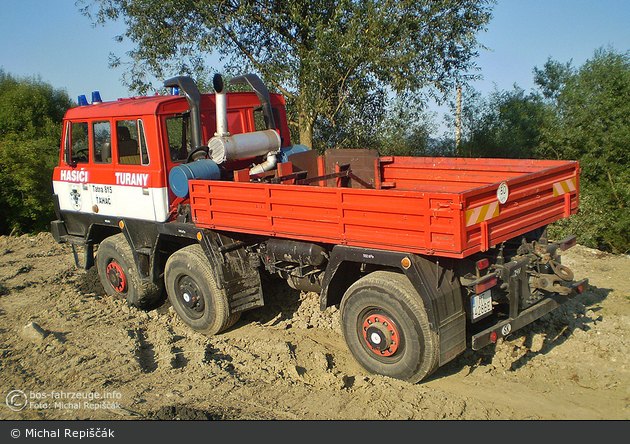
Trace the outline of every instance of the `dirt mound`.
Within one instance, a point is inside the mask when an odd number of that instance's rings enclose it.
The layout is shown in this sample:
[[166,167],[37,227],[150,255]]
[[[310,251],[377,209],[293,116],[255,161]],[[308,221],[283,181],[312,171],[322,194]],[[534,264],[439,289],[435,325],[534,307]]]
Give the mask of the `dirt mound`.
[[82,274],[77,278],[76,282],[76,286],[77,290],[83,294],[87,295],[91,295],[95,297],[100,298],[106,296],[104,288],[101,282],[99,277],[97,268],[93,265],[86,273]]
[[[337,306],[320,312],[318,294],[293,291],[281,280],[264,283],[265,307],[245,313],[236,325],[222,334],[209,338],[192,331],[178,319],[167,300],[155,310],[143,311],[105,295],[94,268],[87,271],[75,268],[72,247],[56,244],[48,233],[35,236],[0,237],[0,388],[4,397],[18,389],[26,395],[30,403],[23,410],[0,409],[0,419],[250,419],[630,419],[630,259],[578,246],[566,252],[562,262],[574,270],[577,278],[588,277],[594,286],[576,299],[494,345],[475,352],[469,350],[439,370],[426,381],[414,385],[365,372],[350,355],[341,336]],[[100,396],[78,404],[58,393]]]

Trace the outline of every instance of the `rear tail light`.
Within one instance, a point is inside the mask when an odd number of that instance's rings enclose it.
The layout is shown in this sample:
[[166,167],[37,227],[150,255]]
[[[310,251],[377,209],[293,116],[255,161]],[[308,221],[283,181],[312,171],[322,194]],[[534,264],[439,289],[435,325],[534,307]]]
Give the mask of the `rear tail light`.
[[485,258],[478,261],[477,260],[476,266],[478,270],[482,270],[488,268],[490,265],[489,259]]
[[492,276],[487,279],[479,283],[475,286],[475,290],[476,294],[479,294],[495,286],[498,282],[498,278],[496,276]]

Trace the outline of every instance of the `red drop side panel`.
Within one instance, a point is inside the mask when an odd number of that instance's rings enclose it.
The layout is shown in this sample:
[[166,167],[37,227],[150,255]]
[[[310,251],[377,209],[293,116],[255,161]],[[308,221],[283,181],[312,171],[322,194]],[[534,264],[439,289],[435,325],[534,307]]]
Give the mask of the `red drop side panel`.
[[[577,212],[579,183],[579,164],[575,162],[528,160],[377,157],[378,184],[388,188],[374,189],[199,180],[190,181],[190,199],[194,222],[200,227],[317,242],[462,258]],[[498,191],[500,187],[508,199],[500,203]]]

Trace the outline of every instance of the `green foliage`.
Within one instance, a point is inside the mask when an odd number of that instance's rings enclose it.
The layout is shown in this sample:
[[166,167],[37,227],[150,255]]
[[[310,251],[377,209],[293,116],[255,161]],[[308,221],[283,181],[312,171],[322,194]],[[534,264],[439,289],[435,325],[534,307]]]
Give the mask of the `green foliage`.
[[600,49],[580,69],[549,59],[542,69],[534,68],[534,79],[541,90],[528,93],[516,86],[510,91],[496,91],[485,99],[473,90],[465,90],[462,116],[464,137],[457,155],[475,157],[520,158],[537,158],[578,160],[582,169],[581,178],[581,201],[579,214],[554,224],[550,232],[559,237],[571,234],[578,234],[581,244],[613,252],[630,252],[630,53],[619,53],[611,49]]
[[18,79],[11,76],[0,69],[0,137],[4,138],[8,136],[15,137],[23,140],[46,137],[59,137],[60,133],[59,125],[66,110],[70,105],[70,101],[65,91],[55,90],[50,86],[37,79]]
[[[626,209],[609,206],[609,198],[605,189],[583,183],[580,190],[580,209],[578,214],[554,223],[549,229],[549,236],[555,239],[560,239],[572,234],[576,234],[580,244],[606,251],[618,253],[626,253],[630,250],[629,246],[630,240],[630,216]],[[626,182],[624,186],[626,193],[630,191]]]
[[563,64],[550,58],[545,64],[543,69],[541,70],[536,67],[534,69],[534,82],[539,86],[544,97],[553,101],[557,100],[560,94],[570,77],[575,74],[570,62]]
[[[619,53],[611,49],[600,49],[580,69],[573,69],[568,65],[548,62],[543,73],[545,78],[557,78],[555,89],[549,87],[550,82],[542,84],[553,94],[546,94],[555,110],[554,119],[544,128],[543,141],[540,147],[540,153],[548,158],[579,159],[582,170],[581,178],[582,206],[579,215],[572,217],[570,222],[565,224],[565,230],[579,229],[578,235],[589,246],[615,252],[630,252],[630,53]],[[562,68],[558,76],[558,67]]]
[[385,117],[379,123],[376,134],[372,141],[373,147],[377,149],[382,156],[422,156],[431,155],[431,134],[437,129],[433,122],[434,115],[422,111],[409,101],[398,99],[391,107]]
[[375,95],[371,104],[366,104],[367,100],[363,100],[363,106],[369,106],[374,108],[373,117],[369,122],[364,121],[360,124],[356,124],[355,119],[349,112],[342,113],[335,122],[327,121],[317,127],[314,138],[316,148],[321,152],[327,149],[342,148],[363,148],[376,149],[381,155],[414,156],[426,155],[431,140],[429,135],[436,130],[433,120],[434,115],[423,111],[410,100],[398,99],[387,105],[383,97]]
[[34,232],[47,229],[49,223],[54,217],[52,202],[52,171],[57,161],[59,151],[61,130],[61,121],[65,112],[72,104],[65,91],[54,90],[51,86],[34,79],[17,79],[0,70],[0,205],[3,215],[0,221],[0,234],[8,234],[13,231],[22,232]]
[[[298,129],[300,143],[313,147],[313,133],[318,132],[319,150],[351,141],[361,142],[364,130],[353,131],[358,127],[374,127],[384,116],[389,98],[422,91],[440,97],[457,82],[474,77],[475,59],[479,46],[475,36],[489,23],[494,0],[451,0],[429,1],[404,0],[297,0],[288,2],[277,0],[234,0],[222,1],[142,0],[131,2],[123,0],[83,0],[82,12],[98,23],[124,18],[128,27],[124,37],[137,45],[129,54],[131,59],[124,83],[141,93],[151,87],[147,74],[160,78],[175,74],[204,75],[206,55],[219,53],[227,74],[259,73],[266,83],[286,97],[292,126]],[[122,59],[113,58],[114,66],[123,63]]]
[[462,109],[462,118],[469,135],[460,146],[458,155],[472,157],[523,158],[530,158],[535,157],[537,148],[540,143],[541,130],[548,118],[546,106],[535,93],[526,94],[523,89],[515,85],[512,91],[495,91],[486,99],[482,99],[476,92],[469,93],[470,100],[466,100],[467,105]]

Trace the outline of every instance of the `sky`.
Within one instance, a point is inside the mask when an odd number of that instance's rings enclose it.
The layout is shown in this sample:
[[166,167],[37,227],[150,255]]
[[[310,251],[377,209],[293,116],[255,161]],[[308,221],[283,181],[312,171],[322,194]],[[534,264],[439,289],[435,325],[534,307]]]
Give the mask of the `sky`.
[[[549,57],[563,63],[571,61],[574,67],[579,67],[592,57],[596,49],[609,46],[620,52],[630,52],[630,0],[498,0],[487,32],[480,33],[477,40],[489,50],[482,50],[477,61],[483,80],[474,82],[473,86],[485,96],[495,89],[508,90],[516,84],[527,91],[533,88],[533,67],[542,68]],[[75,102],[82,93],[90,100],[92,91],[98,90],[104,102],[131,95],[121,82],[124,68],[109,69],[108,63],[110,52],[120,57],[132,48],[129,42],[117,43],[114,38],[124,32],[124,23],[120,21],[94,27],[89,19],[82,15],[74,0],[0,0],[0,66],[5,72],[18,77],[37,77],[58,89],[65,89]],[[431,104],[429,108],[441,114],[445,109]]]

